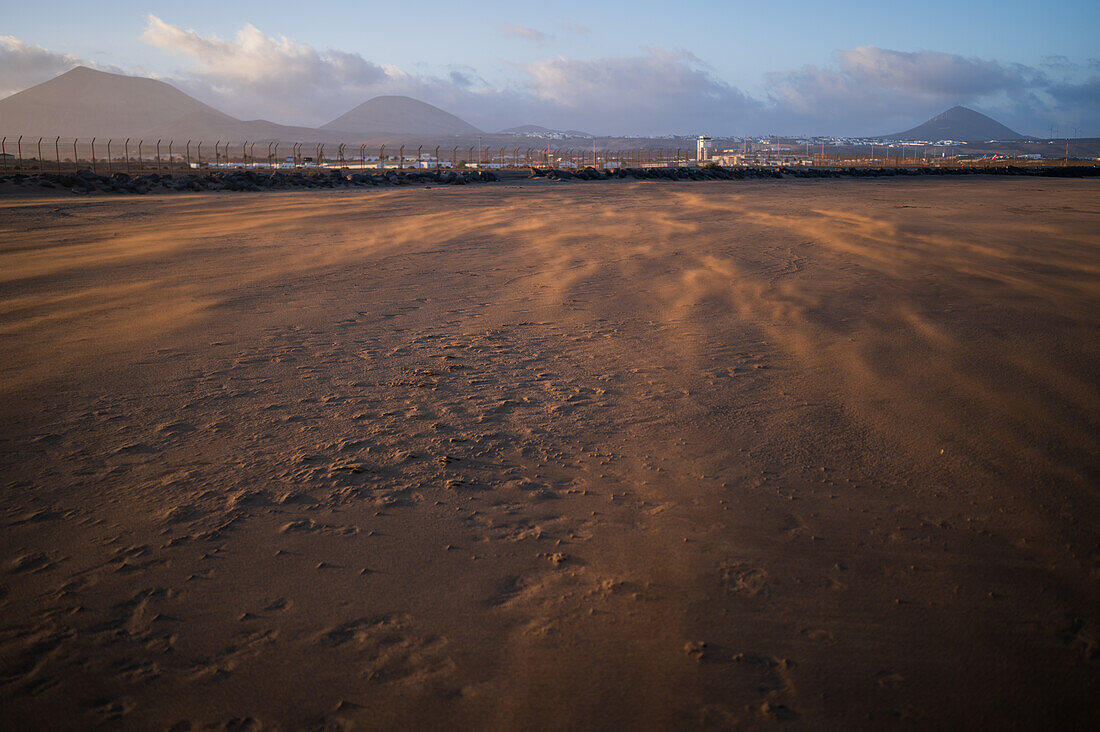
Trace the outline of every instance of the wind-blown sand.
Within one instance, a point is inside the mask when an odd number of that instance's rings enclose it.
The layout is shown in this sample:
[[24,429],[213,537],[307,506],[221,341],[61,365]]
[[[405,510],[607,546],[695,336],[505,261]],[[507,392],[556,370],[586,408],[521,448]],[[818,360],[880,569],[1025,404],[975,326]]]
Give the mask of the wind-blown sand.
[[0,687],[5,727],[49,729],[105,724],[124,729],[464,727],[572,729],[578,727],[698,728],[1085,727],[1098,721],[1100,395],[1100,182],[972,179],[750,183],[523,183],[466,189],[96,198],[0,198]]

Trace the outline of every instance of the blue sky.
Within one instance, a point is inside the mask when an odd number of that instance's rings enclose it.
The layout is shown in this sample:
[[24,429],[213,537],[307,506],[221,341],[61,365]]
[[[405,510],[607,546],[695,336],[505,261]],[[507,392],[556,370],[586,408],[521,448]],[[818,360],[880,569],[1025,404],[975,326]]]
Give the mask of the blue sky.
[[1046,132],[1051,125],[1078,128],[1078,134],[1100,135],[1098,104],[1100,2],[717,2],[361,2],[102,2],[5,3],[0,18],[8,56],[0,58],[0,95],[46,79],[49,72],[74,60],[107,69],[158,76],[234,115],[305,124],[322,123],[375,92],[407,93],[448,108],[486,129],[526,123],[591,129],[596,132],[690,132],[704,128],[719,134],[782,132],[875,134],[914,124],[956,102],[981,109],[1026,132]]

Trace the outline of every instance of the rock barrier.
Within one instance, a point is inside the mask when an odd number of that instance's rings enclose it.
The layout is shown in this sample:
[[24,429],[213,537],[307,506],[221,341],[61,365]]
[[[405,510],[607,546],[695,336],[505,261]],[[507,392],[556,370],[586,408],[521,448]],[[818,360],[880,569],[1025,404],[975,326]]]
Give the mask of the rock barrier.
[[143,194],[155,192],[220,191],[249,191],[346,188],[411,185],[461,185],[499,180],[492,171],[425,171],[403,172],[392,170],[374,173],[341,171],[337,170],[312,172],[296,171],[265,172],[250,170],[220,171],[202,174],[186,173],[181,174],[153,173],[134,175],[123,173],[104,175],[87,170],[80,170],[70,174],[41,173],[32,175],[19,173],[0,176],[0,183],[28,187],[67,189],[77,193],[120,193]]

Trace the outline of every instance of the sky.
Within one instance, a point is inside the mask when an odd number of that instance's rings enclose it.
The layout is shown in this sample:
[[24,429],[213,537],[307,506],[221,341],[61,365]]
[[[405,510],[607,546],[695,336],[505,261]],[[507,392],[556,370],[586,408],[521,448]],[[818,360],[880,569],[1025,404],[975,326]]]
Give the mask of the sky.
[[1100,3],[1096,0],[923,2],[783,2],[600,0],[544,2],[501,1],[305,2],[235,0],[174,2],[0,1],[0,98],[42,82],[78,65],[161,79],[236,117],[299,125],[320,125],[378,94],[404,94],[440,106],[489,132],[525,123],[604,134],[817,134],[876,135],[905,130],[956,104],[977,108],[1025,135],[1100,136]]

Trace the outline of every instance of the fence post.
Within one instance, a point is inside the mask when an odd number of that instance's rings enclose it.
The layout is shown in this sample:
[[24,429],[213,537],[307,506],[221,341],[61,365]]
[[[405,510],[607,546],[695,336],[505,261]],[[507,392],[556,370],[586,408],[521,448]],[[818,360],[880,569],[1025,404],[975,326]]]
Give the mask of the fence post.
[[186,160],[187,168],[190,172],[191,168],[190,147],[191,141],[192,140],[188,139],[186,143],[185,151],[186,155]]
[[74,152],[74,172],[79,169],[78,160],[78,155],[77,148],[78,138],[74,138],[73,148]]
[[170,172],[172,168],[173,148],[174,140],[169,140],[168,159],[168,168]]
[[61,168],[59,156],[59,141],[60,137],[58,135],[55,139],[55,160],[59,176],[61,172]]
[[202,139],[197,144],[197,163],[200,170],[202,167],[202,159],[201,155]]
[[3,154],[1,159],[6,160],[7,156],[6,151],[6,135],[0,141],[0,154]]
[[423,146],[419,145],[417,152],[417,170],[421,169],[422,165],[421,151]]
[[366,169],[365,144],[361,144],[359,149],[360,153],[361,169],[365,171]]
[[91,143],[91,159],[92,173],[97,173],[96,168],[95,147],[94,149],[95,141],[96,137],[93,137]]
[[23,169],[23,163],[21,151],[21,143],[22,135],[20,135],[17,140],[17,147],[18,163],[20,171],[24,170]]
[[272,161],[273,169],[276,170],[278,169],[278,151],[279,143],[275,141],[274,145],[274,149],[272,157]]
[[385,170],[384,157],[384,152],[385,146],[384,144],[380,146],[379,159],[379,169]]
[[161,160],[159,151],[159,147],[161,143],[161,139],[158,139],[156,143],[155,150],[155,160],[156,168],[155,172],[160,172],[161,166]]
[[220,169],[220,150],[219,148],[220,144],[220,140],[215,141],[215,158],[216,156],[215,167]]
[[399,160],[398,171],[403,170],[404,162],[404,156],[403,152],[406,145],[402,144],[399,150]]

